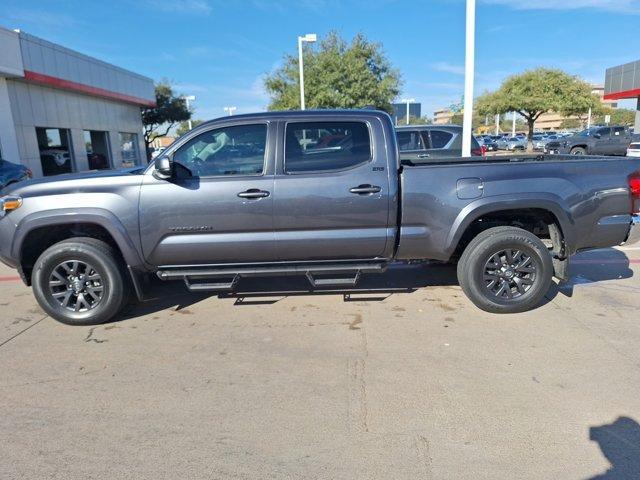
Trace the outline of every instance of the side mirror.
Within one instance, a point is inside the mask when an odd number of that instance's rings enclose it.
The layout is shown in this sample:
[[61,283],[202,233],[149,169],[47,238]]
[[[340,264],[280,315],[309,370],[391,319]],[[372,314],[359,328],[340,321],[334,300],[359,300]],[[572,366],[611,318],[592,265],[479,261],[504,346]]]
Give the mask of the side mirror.
[[155,159],[154,162],[155,169],[154,174],[157,178],[162,179],[168,179],[172,177],[173,172],[172,163],[171,159],[167,156],[162,155]]
[[601,134],[597,133],[596,132],[593,136],[594,138],[599,139],[601,138]]

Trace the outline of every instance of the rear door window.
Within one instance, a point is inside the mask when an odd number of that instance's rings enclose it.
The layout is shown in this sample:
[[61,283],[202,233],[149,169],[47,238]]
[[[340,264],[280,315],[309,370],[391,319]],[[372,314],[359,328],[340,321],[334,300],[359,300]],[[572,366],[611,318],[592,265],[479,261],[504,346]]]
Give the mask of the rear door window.
[[625,127],[613,127],[613,132],[614,136],[625,136],[625,131],[626,131]]
[[403,130],[397,132],[398,147],[400,151],[404,151],[421,150],[425,148],[422,137],[418,131]]
[[453,138],[453,134],[449,132],[442,130],[432,130],[428,133],[430,133],[431,144],[431,148],[436,149],[441,149],[446,147]]
[[284,167],[285,173],[326,172],[348,169],[369,162],[372,157],[371,143],[368,125],[363,122],[320,121],[322,122],[292,122],[287,124],[285,135],[285,156]]

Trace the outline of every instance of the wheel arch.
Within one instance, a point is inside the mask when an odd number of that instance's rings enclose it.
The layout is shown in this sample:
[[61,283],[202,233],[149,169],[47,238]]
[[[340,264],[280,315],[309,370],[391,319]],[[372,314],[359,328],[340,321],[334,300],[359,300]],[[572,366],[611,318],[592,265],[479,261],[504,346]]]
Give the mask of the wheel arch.
[[26,284],[30,284],[31,268],[39,255],[51,245],[67,238],[83,236],[101,239],[115,247],[128,267],[139,268],[144,266],[144,262],[122,223],[114,214],[106,210],[97,208],[91,208],[80,211],[76,209],[64,209],[35,212],[25,217],[17,226],[11,249],[13,257],[19,259],[21,272]]
[[[566,255],[572,254],[575,242],[573,234],[575,230],[574,223],[568,209],[562,202],[560,198],[550,194],[535,195],[531,194],[522,194],[517,196],[509,195],[504,198],[498,199],[491,197],[479,200],[470,204],[461,211],[455,220],[448,236],[446,249],[451,258],[459,256],[471,239],[481,232],[493,226],[504,225],[520,226],[535,233],[531,228],[532,223],[541,222],[547,225],[550,240],[555,242],[554,248]],[[555,228],[548,227],[555,224]]]

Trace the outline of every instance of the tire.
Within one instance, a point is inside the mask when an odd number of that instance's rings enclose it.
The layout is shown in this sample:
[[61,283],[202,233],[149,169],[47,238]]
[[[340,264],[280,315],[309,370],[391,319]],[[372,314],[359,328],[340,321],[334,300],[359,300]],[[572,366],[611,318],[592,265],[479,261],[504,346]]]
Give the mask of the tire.
[[518,313],[530,310],[540,305],[551,284],[554,270],[551,256],[546,246],[537,236],[525,230],[514,227],[495,227],[484,231],[472,240],[463,252],[457,267],[458,280],[466,296],[479,308],[490,313]]
[[120,312],[128,299],[128,278],[122,261],[117,251],[105,242],[93,238],[79,237],[65,240],[55,244],[43,252],[35,263],[32,275],[32,283],[35,297],[39,304],[48,315],[63,323],[71,325],[94,325],[107,322]]
[[570,154],[573,155],[587,155],[587,152],[585,148],[583,147],[575,147],[570,150]]

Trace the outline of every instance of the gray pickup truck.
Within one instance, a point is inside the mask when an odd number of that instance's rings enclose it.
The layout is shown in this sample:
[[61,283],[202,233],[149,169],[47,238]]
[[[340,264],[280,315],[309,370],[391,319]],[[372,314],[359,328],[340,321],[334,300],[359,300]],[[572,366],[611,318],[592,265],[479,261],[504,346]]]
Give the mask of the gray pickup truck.
[[568,137],[548,142],[544,147],[544,153],[553,154],[589,155],[612,156],[617,155],[622,156],[626,155],[629,146],[632,140],[632,136],[628,127],[622,126],[607,126],[603,127],[594,127],[587,129]]
[[156,274],[161,280],[181,279],[189,290],[232,291],[243,276],[304,275],[314,289],[351,287],[366,273],[382,272],[393,261],[437,260],[457,263],[458,280],[467,296],[481,309],[498,313],[521,312],[539,305],[554,277],[566,279],[568,259],[579,250],[631,243],[640,237],[640,159],[549,157],[442,158],[400,162],[393,123],[387,113],[367,111],[277,112],[226,117],[203,124],[179,139],[148,167],[118,171],[91,172],[20,182],[1,197],[0,259],[18,270],[26,283],[32,286],[40,306],[55,319],[70,324],[93,324],[109,320],[119,312],[131,291],[144,298],[144,275]]

